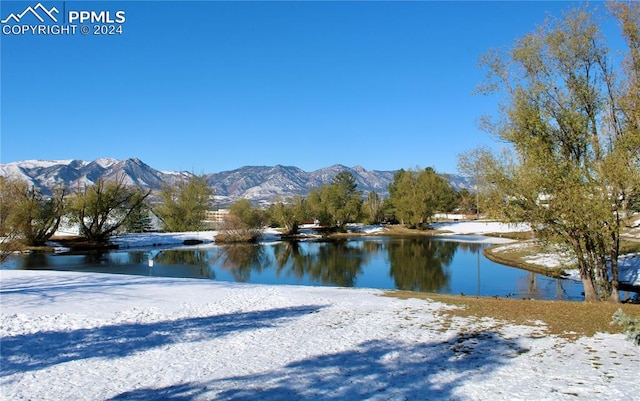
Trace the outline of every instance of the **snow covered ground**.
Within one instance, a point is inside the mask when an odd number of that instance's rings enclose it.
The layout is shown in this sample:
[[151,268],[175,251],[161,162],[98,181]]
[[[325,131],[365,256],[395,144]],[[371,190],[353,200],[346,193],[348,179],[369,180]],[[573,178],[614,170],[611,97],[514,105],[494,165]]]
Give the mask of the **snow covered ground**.
[[510,325],[487,318],[456,318],[447,325],[441,313],[453,307],[426,300],[403,300],[379,296],[378,290],[252,285],[201,280],[62,272],[4,270],[0,271],[1,319],[0,393],[5,400],[360,400],[632,400],[640,394],[640,349],[622,335],[601,334],[572,341],[544,334],[544,327]]
[[[202,280],[44,271],[0,270],[0,398],[8,400],[253,400],[589,400],[632,400],[640,394],[640,349],[621,335],[602,334],[572,340],[546,335],[539,322],[526,326],[511,325],[488,318],[455,318],[447,324],[442,314],[454,307],[432,301],[383,298],[379,290],[314,287],[256,285]],[[187,239],[199,239],[213,244],[215,231],[174,234],[145,234],[115,238],[122,247],[173,246]],[[517,227],[485,222],[444,223],[438,228],[456,234],[475,234],[525,230],[526,226]],[[625,260],[640,271],[640,257]]]

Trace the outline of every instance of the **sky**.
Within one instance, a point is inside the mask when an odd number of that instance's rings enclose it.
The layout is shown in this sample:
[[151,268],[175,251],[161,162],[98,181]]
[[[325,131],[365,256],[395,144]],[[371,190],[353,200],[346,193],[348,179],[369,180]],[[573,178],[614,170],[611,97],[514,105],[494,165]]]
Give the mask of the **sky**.
[[[106,2],[42,1],[45,9],[57,8],[61,24],[76,25],[77,32],[65,35],[14,33],[14,25],[42,25],[31,13],[2,24],[0,73],[1,111],[0,161],[118,158],[137,157],[156,169],[210,173],[250,166],[291,165],[310,171],[336,164],[382,171],[430,166],[440,172],[455,173],[458,154],[480,146],[502,146],[479,128],[479,117],[497,113],[498,97],[472,94],[485,77],[477,59],[491,48],[507,48],[519,37],[534,30],[549,15],[559,16],[575,2],[442,2],[432,1],[388,2],[382,1],[280,2],[148,1]],[[1,2],[0,15],[3,20],[39,2]],[[109,12],[110,21],[71,21],[72,11]],[[94,30],[119,28],[113,35],[94,35]],[[86,35],[79,31],[85,27],[91,31]],[[115,24],[117,14],[125,19]]]

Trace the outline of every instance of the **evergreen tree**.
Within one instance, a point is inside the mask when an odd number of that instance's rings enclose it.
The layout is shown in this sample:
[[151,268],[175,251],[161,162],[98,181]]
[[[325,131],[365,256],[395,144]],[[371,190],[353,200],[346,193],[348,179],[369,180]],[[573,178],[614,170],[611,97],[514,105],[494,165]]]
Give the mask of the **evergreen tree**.
[[153,228],[150,214],[151,212],[149,206],[145,203],[141,203],[132,211],[129,217],[123,225],[122,231],[126,233],[140,233],[153,231]]

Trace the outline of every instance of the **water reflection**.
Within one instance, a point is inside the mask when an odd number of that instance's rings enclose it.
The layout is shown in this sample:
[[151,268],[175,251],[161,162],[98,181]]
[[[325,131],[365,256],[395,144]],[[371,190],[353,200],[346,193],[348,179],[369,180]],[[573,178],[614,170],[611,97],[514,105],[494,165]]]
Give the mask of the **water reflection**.
[[363,287],[492,296],[507,296],[542,299],[582,299],[580,283],[554,279],[497,264],[483,257],[482,250],[489,245],[478,242],[466,242],[421,237],[411,238],[391,238],[377,237],[332,241],[290,241],[266,244],[237,244],[202,248],[96,252],[71,255],[56,255],[34,252],[3,264],[1,268],[68,270],[160,276],[201,278],[272,284],[321,285],[347,287]]
[[394,240],[388,244],[388,252],[390,267],[390,274],[394,280],[396,288],[403,290],[432,292],[449,291],[450,273],[448,267],[451,263],[460,243],[439,241],[426,241],[416,238]]
[[263,245],[253,244],[235,244],[218,247],[214,260],[223,268],[230,271],[237,282],[249,282],[252,271],[259,272],[270,265],[270,260],[266,253]]
[[518,281],[518,285],[519,293],[526,294],[526,298],[541,299],[543,298],[561,300],[566,299],[571,295],[565,287],[566,280],[548,278],[531,272],[530,272],[525,276],[521,277]]
[[[78,254],[53,254],[38,252],[33,252],[20,257],[15,265],[16,269],[35,270],[58,270],[140,275],[172,277],[206,278],[215,280],[215,271],[211,267],[209,253],[204,250],[163,250],[161,251],[95,251]],[[153,259],[153,264],[148,262]]]
[[48,270],[51,266],[48,258],[46,253],[38,252],[32,252],[25,255],[23,259],[21,268],[28,270]]
[[210,254],[204,250],[191,250],[187,251],[179,250],[162,250],[154,255],[150,252],[131,252],[138,261],[131,260],[132,263],[147,263],[149,259],[153,259],[154,268],[160,269],[164,266],[189,266],[192,270],[200,273],[200,277],[204,278],[215,279],[215,271],[210,268]]
[[312,280],[327,285],[332,285],[344,287],[353,287],[358,276],[362,271],[362,266],[367,260],[369,255],[363,247],[355,246],[356,242],[344,241],[321,243],[316,252],[312,255],[306,268],[306,273]]
[[275,263],[276,275],[284,277],[291,277],[301,280],[305,279],[319,284],[346,287],[354,287],[357,277],[362,273],[363,267],[379,246],[364,245],[368,243],[357,241],[338,240],[340,241],[312,242],[302,242],[288,241],[279,243],[272,246]]
[[273,245],[273,253],[275,262],[276,276],[292,277],[299,279],[304,278],[307,270],[306,267],[312,257],[298,241],[285,241]]

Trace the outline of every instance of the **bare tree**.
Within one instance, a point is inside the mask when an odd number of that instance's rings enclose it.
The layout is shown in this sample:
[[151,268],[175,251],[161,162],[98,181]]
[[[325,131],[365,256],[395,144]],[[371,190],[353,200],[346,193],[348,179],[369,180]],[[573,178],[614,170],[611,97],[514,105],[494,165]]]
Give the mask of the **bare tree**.
[[121,175],[115,179],[108,181],[100,179],[93,184],[78,190],[71,202],[70,211],[72,218],[80,227],[80,232],[90,241],[103,244],[118,228],[124,224],[133,212],[137,210],[151,192],[150,190],[145,192],[140,188],[126,185],[125,176]]

